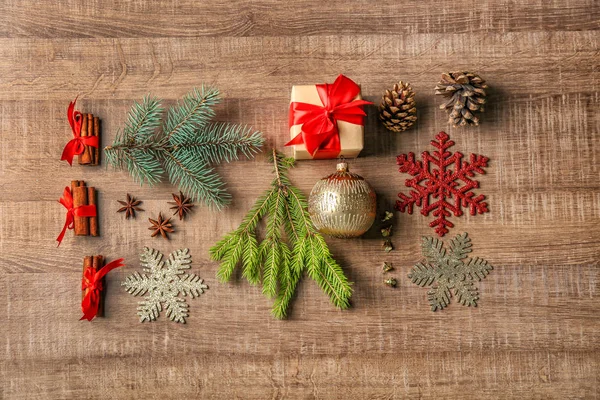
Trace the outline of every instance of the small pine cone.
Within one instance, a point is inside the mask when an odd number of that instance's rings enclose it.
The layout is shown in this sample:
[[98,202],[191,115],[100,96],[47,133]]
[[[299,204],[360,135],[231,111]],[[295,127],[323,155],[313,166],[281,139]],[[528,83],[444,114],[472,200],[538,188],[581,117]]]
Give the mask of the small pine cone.
[[484,111],[485,98],[486,94],[484,89],[488,88],[484,81],[478,74],[467,72],[442,73],[441,80],[435,88],[435,94],[450,98],[445,103],[440,106],[440,109],[445,109],[449,114],[449,118],[448,122],[454,126],[479,125],[479,118],[474,115]]
[[417,119],[416,112],[415,102],[414,98],[415,94],[409,83],[405,83],[401,81],[397,84],[394,84],[392,90],[386,90],[379,107],[379,118],[387,129],[396,132],[402,132],[412,126]]

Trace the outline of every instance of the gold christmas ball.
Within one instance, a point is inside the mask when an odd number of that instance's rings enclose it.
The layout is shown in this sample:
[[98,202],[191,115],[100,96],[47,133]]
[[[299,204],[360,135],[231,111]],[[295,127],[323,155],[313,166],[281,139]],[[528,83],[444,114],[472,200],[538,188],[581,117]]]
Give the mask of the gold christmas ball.
[[349,172],[347,163],[342,162],[337,165],[337,172],[326,177],[317,182],[311,191],[308,202],[308,211],[315,226],[321,233],[340,238],[351,238],[361,236],[372,226],[376,216],[376,193],[369,184],[359,175]]

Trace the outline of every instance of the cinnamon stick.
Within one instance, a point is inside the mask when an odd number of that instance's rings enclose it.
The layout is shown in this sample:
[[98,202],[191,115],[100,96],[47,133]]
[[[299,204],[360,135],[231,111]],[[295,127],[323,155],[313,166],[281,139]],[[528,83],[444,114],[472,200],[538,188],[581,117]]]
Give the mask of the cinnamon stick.
[[[89,146],[85,146],[84,152],[78,156],[78,160],[80,165],[86,165],[91,163],[91,154],[89,150]],[[82,118],[81,137],[85,137],[89,135],[88,129],[89,127],[89,119],[88,114],[82,114]]]
[[[98,210],[95,217],[89,217],[89,231],[91,236],[99,236],[98,225]],[[96,192],[95,187],[87,187],[87,199],[89,205],[97,205]]]
[[93,126],[94,128],[93,132],[94,136],[98,137],[98,147],[92,150],[94,153],[94,160],[93,165],[100,165],[100,122],[99,117],[94,117],[93,120]]
[[[93,114],[87,114],[88,122],[88,136],[93,136],[94,134],[94,118]],[[90,160],[90,165],[95,165],[95,148],[94,148],[90,146],[86,146],[86,150],[89,154]]]
[[[84,182],[82,180],[80,186],[75,187],[73,191],[73,205],[75,208],[84,205],[88,205],[88,192]],[[89,236],[89,217],[84,217],[74,216],[74,232],[76,236]]]
[[[102,278],[102,286],[103,288],[99,295],[99,305],[98,310],[96,316],[99,317],[104,317],[104,306],[105,290],[106,282],[105,278]],[[104,259],[102,255],[93,256],[93,265],[92,267],[96,272],[101,269],[104,265]]]
[[[83,262],[82,278],[85,271],[86,269],[90,267],[93,267],[93,257],[91,256],[85,256]],[[82,300],[83,300],[88,291],[88,289],[84,290],[82,290]]]
[[74,189],[79,186],[80,186],[81,183],[83,183],[83,181],[73,180],[75,181],[71,181],[71,194],[73,197]]

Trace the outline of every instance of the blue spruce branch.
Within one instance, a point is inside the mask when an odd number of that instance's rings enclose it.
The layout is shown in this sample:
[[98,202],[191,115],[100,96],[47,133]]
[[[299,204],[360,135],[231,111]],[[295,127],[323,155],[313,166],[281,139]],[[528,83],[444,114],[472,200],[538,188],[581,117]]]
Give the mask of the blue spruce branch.
[[212,88],[203,88],[190,91],[176,106],[170,108],[163,122],[164,111],[158,99],[146,96],[141,103],[135,102],[130,111],[123,131],[117,132],[114,142],[104,149],[107,162],[115,168],[126,170],[140,186],[146,183],[152,185],[163,181],[165,177],[182,191],[187,193],[195,200],[220,209],[232,200],[219,174],[214,170],[213,165],[238,159],[240,155],[251,158],[260,151],[264,141],[261,133],[244,126],[221,122],[211,123],[214,113],[213,107],[219,102],[219,90]]

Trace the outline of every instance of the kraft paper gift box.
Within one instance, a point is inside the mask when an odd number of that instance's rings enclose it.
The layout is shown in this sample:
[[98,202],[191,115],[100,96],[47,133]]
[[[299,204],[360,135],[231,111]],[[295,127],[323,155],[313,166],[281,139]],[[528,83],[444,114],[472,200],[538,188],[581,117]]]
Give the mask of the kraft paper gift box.
[[[309,152],[304,144],[297,144],[293,145],[293,155],[296,160],[315,159],[333,159],[341,157],[350,158],[357,158],[364,146],[364,124],[357,124],[337,119],[337,125],[339,136],[340,147],[339,151],[323,150],[318,150],[314,155]],[[306,103],[322,107],[324,106],[317,89],[317,85],[294,85],[291,91],[291,103]],[[293,124],[291,117],[290,120],[290,136],[292,139],[301,133],[303,124]],[[350,101],[361,100],[360,87],[358,87],[358,94]],[[367,102],[360,102],[366,104],[371,104]],[[352,81],[344,77],[355,85]],[[293,113],[292,108],[289,113]]]

